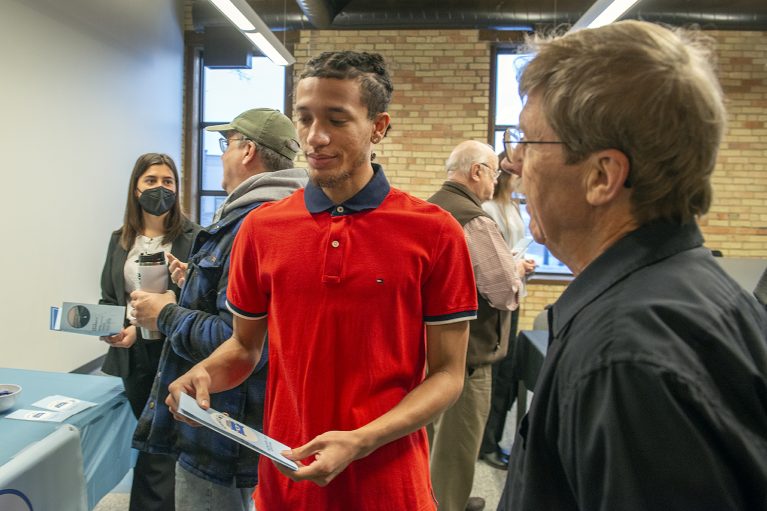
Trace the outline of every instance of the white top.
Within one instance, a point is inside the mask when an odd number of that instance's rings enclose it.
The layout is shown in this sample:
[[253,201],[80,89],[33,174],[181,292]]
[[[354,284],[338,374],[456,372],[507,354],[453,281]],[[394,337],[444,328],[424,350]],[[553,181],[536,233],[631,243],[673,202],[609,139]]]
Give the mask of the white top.
[[[152,238],[139,234],[137,235],[133,245],[127,255],[124,267],[124,275],[126,299],[126,304],[130,304],[130,293],[139,288],[138,278],[138,258],[140,254],[149,254],[161,251],[166,253],[170,253],[172,247],[172,243],[162,243],[163,236],[159,236]],[[132,320],[132,309],[129,305],[126,309],[126,316]]]
[[525,236],[525,226],[519,210],[519,207],[516,202],[510,202],[506,205],[502,205],[493,200],[483,202],[482,207],[485,212],[493,218],[509,248],[513,248],[516,243]]

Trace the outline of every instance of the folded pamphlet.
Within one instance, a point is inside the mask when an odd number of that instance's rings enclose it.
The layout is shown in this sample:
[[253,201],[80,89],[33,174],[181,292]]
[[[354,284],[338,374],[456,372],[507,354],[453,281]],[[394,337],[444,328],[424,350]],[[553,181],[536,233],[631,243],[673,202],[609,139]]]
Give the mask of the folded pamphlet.
[[70,332],[98,336],[107,336],[119,333],[123,327],[125,316],[125,306],[63,302],[62,307],[50,307],[50,330]]
[[298,465],[293,461],[288,459],[280,453],[291,448],[226,415],[211,408],[204,410],[197,403],[195,399],[181,392],[178,411],[181,415],[194,421],[271,459],[280,464],[292,470],[298,470]]

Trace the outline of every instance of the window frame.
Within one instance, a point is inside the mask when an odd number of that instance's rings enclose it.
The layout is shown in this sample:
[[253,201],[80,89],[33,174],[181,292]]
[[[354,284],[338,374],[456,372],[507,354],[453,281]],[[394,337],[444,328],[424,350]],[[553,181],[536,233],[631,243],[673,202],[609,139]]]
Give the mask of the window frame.
[[[189,217],[200,224],[202,211],[202,201],[204,197],[228,196],[224,190],[203,190],[204,130],[208,126],[230,122],[232,120],[203,121],[204,101],[204,45],[202,35],[194,32],[185,32],[185,62],[184,141],[182,173],[182,207]],[[293,99],[292,89],[294,81],[292,67],[288,65],[285,69],[283,94],[285,115],[292,119]],[[262,57],[256,51],[252,57]]]
[[[518,125],[496,123],[497,113],[496,109],[497,101],[498,73],[499,75],[498,60],[500,55],[519,54],[522,47],[522,43],[499,43],[491,45],[491,73],[489,97],[488,136],[488,143],[495,148],[496,134],[504,131],[508,128],[518,128]],[[572,272],[564,265],[561,271],[542,270],[536,269],[535,273],[529,278],[527,282],[568,283],[574,278]],[[534,245],[542,246],[544,260],[553,256],[545,245],[534,242]],[[521,209],[526,210],[526,201],[524,196],[520,202]],[[526,231],[529,235],[529,226],[526,224]]]

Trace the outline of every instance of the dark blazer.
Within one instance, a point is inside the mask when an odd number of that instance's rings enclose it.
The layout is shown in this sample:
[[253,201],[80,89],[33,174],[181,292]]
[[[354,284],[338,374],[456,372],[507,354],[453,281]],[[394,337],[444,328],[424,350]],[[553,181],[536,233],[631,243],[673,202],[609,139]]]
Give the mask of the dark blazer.
[[[112,233],[101,278],[101,296],[99,304],[126,305],[125,294],[124,267],[128,253],[120,244],[121,228]],[[143,361],[149,356],[146,349],[146,343],[163,343],[164,338],[153,341],[146,341],[141,338],[139,329],[137,329],[137,342],[129,348],[120,348],[110,347],[102,367],[102,371],[108,374],[125,378],[130,375],[135,368],[144,366]],[[200,229],[199,225],[186,219],[183,232],[173,241],[170,253],[183,262],[187,261],[193,241]],[[179,288],[170,282],[169,287],[179,296]]]

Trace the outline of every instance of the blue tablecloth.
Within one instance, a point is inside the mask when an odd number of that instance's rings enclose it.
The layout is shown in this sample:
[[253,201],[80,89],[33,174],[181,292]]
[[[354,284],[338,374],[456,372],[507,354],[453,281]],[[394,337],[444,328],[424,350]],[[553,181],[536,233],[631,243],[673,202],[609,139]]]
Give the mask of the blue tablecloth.
[[121,380],[113,377],[0,368],[0,383],[14,383],[22,386],[22,393],[14,408],[0,414],[0,467],[6,463],[26,447],[44,438],[60,427],[63,423],[37,422],[7,419],[6,415],[12,411],[21,408],[30,409],[33,402],[50,395],[63,395],[97,403],[96,407],[85,410],[67,419],[64,423],[79,429],[89,510],[124,477],[130,467],[131,460],[130,441],[136,423],[124,392]]

